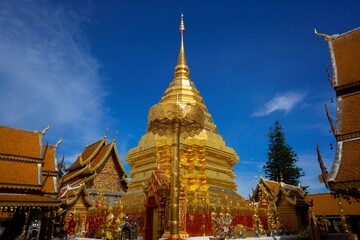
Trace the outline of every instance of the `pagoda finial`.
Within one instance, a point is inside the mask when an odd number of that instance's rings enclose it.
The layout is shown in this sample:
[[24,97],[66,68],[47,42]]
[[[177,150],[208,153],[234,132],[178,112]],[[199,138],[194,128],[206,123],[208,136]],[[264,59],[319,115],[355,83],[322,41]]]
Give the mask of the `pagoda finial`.
[[184,20],[183,16],[184,16],[182,12],[181,15],[180,26],[179,30],[181,34],[182,35],[183,35],[185,31]]
[[189,79],[189,69],[187,65],[186,60],[184,46],[184,35],[185,29],[183,13],[181,13],[180,25],[179,29],[181,37],[180,51],[179,53],[178,60],[177,64],[175,68],[174,78],[182,78]]

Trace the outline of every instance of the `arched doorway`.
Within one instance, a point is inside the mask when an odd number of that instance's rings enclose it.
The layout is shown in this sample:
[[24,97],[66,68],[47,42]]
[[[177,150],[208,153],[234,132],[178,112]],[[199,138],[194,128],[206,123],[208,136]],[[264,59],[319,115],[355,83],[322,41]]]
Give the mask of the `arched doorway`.
[[151,240],[153,239],[154,231],[155,230],[153,224],[154,226],[154,213],[156,206],[157,208],[156,200],[154,196],[152,196],[148,198],[146,204],[146,211],[145,230],[145,239],[143,240]]

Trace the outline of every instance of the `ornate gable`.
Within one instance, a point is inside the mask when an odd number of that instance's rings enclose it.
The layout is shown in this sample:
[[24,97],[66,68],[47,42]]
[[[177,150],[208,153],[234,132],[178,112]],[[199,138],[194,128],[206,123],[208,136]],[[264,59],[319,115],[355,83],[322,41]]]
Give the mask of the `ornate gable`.
[[153,172],[150,177],[148,182],[147,183],[143,183],[143,190],[145,194],[145,204],[149,202],[148,200],[154,197],[158,206],[162,204],[166,201],[166,197],[169,193],[170,189],[170,183],[166,176],[165,172],[158,168],[153,171]]
[[124,184],[124,178],[126,174],[124,173],[122,168],[118,166],[120,159],[117,158],[113,149],[110,154],[108,154],[101,167],[98,168],[96,176],[87,187],[92,188],[99,190],[106,190],[120,192],[126,192],[127,188]]
[[[121,163],[119,155],[116,147],[115,140],[107,144],[104,137],[103,139],[86,148],[82,154],[80,154],[74,164],[69,169],[71,170],[62,178],[64,179],[61,190],[61,198],[64,199],[69,198],[69,194],[74,195],[70,198],[74,201],[78,199],[82,193],[78,191],[71,191],[68,193],[64,193],[70,189],[76,189],[84,187],[89,195],[89,199],[93,200],[99,192],[103,193],[109,202],[116,202],[127,190],[127,183],[126,179],[127,175]],[[69,206],[68,202],[65,203]]]

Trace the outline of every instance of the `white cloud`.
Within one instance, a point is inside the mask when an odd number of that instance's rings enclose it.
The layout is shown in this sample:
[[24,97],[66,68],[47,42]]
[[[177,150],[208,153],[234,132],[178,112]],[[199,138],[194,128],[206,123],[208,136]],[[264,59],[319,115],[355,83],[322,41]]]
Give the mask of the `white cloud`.
[[82,28],[88,19],[87,14],[76,13],[53,2],[31,1],[7,1],[0,3],[0,94],[1,98],[0,105],[0,124],[33,130],[45,127],[49,121],[53,128],[60,129],[55,133],[65,138],[65,145],[72,146],[74,141],[82,142],[84,138],[91,141],[101,136],[105,131],[103,124],[107,116],[104,100],[105,92],[98,72],[100,63],[91,54],[84,39]]
[[284,93],[278,93],[260,109],[254,112],[252,116],[266,116],[276,111],[283,111],[287,113],[293,109],[296,105],[301,102],[301,100],[305,97],[306,93],[286,92]]

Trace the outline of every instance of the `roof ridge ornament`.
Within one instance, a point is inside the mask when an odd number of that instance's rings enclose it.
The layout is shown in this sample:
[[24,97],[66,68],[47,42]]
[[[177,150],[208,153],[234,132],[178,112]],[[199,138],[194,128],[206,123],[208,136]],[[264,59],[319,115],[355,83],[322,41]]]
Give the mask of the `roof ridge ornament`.
[[324,37],[325,40],[328,41],[333,39],[339,36],[339,34],[328,35],[328,34],[316,32],[318,31],[314,28],[314,33],[320,37]]
[[43,135],[45,135],[46,131],[50,128],[50,122],[48,122],[48,126],[40,133]]
[[62,137],[61,135],[59,141],[55,144],[55,148],[58,148],[58,146],[62,141]]
[[108,134],[109,130],[110,129],[106,128],[106,131],[103,137],[104,138],[106,138]]
[[112,142],[115,142],[118,134],[118,130],[117,130],[113,138]]

